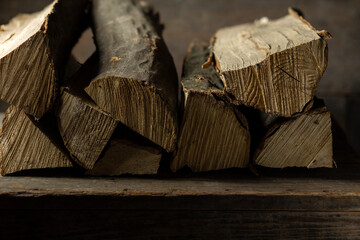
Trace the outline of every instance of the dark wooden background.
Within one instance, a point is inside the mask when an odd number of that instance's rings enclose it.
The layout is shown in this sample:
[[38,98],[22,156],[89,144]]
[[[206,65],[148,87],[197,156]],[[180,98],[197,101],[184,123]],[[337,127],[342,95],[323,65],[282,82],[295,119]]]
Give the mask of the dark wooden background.
[[[360,0],[354,0],[270,0],[182,0],[148,0],[160,12],[162,20],[165,24],[164,37],[175,60],[179,75],[181,74],[182,62],[189,43],[194,38],[208,40],[218,28],[252,21],[263,16],[271,18],[277,18],[286,14],[288,6],[295,7],[302,10],[306,18],[318,29],[326,29],[333,35],[333,39],[329,41],[329,65],[318,90],[318,96],[323,97],[336,118],[347,134],[348,138],[355,149],[360,149],[360,55],[359,47],[360,33]],[[51,1],[47,0],[0,0],[0,24],[5,24],[19,12],[31,12],[39,10]],[[91,41],[91,32],[87,32],[73,52],[81,62],[93,51],[94,47]],[[0,111],[5,109],[4,105],[0,107]]]

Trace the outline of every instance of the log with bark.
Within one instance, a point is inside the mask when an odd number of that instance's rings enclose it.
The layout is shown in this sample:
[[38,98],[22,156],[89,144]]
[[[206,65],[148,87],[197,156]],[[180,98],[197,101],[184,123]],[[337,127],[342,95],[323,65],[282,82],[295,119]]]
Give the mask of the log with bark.
[[124,174],[157,174],[162,156],[162,149],[142,136],[121,124],[120,123],[117,129],[111,139],[104,153],[92,169],[86,172],[88,175],[103,176],[114,176]]
[[63,140],[66,147],[69,151],[72,157],[78,164],[86,169],[91,169],[94,165],[103,150],[110,139],[118,123],[107,114],[100,109],[90,100],[69,90],[64,90],[60,97],[56,111],[59,129]]
[[21,14],[12,19],[9,24],[0,26],[0,99],[1,99],[23,110],[37,119],[41,118],[52,106],[58,94],[58,86],[64,74],[64,67],[72,47],[81,33],[85,20],[85,9],[89,0],[79,0],[75,1],[61,0],[57,0],[39,12],[31,14]]
[[62,92],[55,106],[55,114],[57,118],[59,130],[65,145],[72,157],[78,164],[86,169],[91,169],[94,165],[103,150],[110,139],[117,126],[118,122],[106,113],[101,110],[89,97],[84,91],[84,86],[95,76],[97,72],[98,57],[95,53],[70,79],[67,86]]
[[1,175],[5,175],[23,170],[49,168],[72,167],[73,165],[70,157],[62,142],[61,138],[58,132],[56,124],[56,119],[47,114],[39,121],[35,121],[33,117],[24,113],[24,112],[14,106],[10,106],[7,111],[0,130],[0,169]]
[[314,106],[311,110],[292,119],[279,119],[279,121],[271,121],[269,129],[267,132],[254,156],[254,161],[257,165],[274,168],[297,167],[315,168],[324,167],[330,168],[334,166],[332,142],[331,115],[322,101],[316,99]]
[[186,165],[196,172],[222,169],[235,167],[242,168],[248,166],[250,147],[250,135],[247,122],[245,118],[237,108],[227,103],[222,99],[224,87],[214,68],[201,69],[201,65],[205,62],[209,55],[208,44],[197,40],[191,44],[184,62],[182,81],[181,80],[185,94],[185,109],[182,121],[177,152],[171,164],[172,171],[176,171]]
[[209,67],[213,61],[224,84],[224,90],[231,101],[236,104],[242,104],[254,107],[268,113],[281,116],[288,117],[299,112],[303,112],[311,108],[310,104],[316,92],[319,81],[327,66],[327,42],[324,40],[332,37],[325,30],[319,31],[314,28],[301,16],[293,10],[289,8],[289,15],[274,21],[263,18],[253,23],[224,28],[217,31],[211,41],[212,54],[204,67]]
[[100,108],[127,126],[160,146],[170,153],[175,149],[178,131],[177,113],[178,109],[178,85],[177,76],[173,60],[162,38],[162,27],[159,23],[158,14],[142,2],[138,3],[128,0],[121,1],[113,0],[104,1],[94,0],[92,13],[94,25],[94,33],[100,57],[99,73],[85,90]]

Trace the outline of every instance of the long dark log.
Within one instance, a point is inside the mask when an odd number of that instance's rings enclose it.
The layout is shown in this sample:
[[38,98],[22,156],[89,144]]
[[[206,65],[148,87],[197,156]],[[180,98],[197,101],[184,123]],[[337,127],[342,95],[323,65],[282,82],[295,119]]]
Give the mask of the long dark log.
[[160,146],[169,152],[175,149],[178,131],[177,111],[178,107],[178,80],[173,60],[162,38],[158,14],[146,5],[127,0],[122,1],[114,0],[103,1],[99,0],[93,0],[93,7],[94,31],[100,58],[100,66],[99,73],[85,90],[100,108],[127,126]]

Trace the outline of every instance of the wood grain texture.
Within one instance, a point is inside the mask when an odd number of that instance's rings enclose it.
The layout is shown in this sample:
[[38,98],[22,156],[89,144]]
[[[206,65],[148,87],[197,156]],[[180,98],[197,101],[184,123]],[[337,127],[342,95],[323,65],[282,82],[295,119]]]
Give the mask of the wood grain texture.
[[58,87],[63,76],[65,63],[72,46],[76,41],[82,29],[83,20],[85,15],[85,8],[87,5],[87,0],[73,1],[59,0],[54,2],[39,12],[31,14],[21,14],[11,20],[8,25],[2,25],[0,31],[0,84],[2,87],[0,91],[0,98],[32,115],[37,119],[41,118],[45,112],[49,110],[57,97]]
[[236,167],[242,168],[248,165],[250,149],[250,135],[246,119],[236,108],[222,100],[219,96],[223,95],[223,86],[214,69],[210,68],[204,70],[200,67],[208,57],[209,53],[208,44],[195,39],[190,46],[184,62],[184,68],[182,82],[185,95],[185,108],[182,121],[179,139],[178,148],[175,156],[172,160],[171,167],[174,172],[186,165],[195,172],[215,170]]
[[148,174],[157,174],[162,156],[162,149],[140,135],[123,126],[120,125],[113,135],[104,153],[91,170],[87,171],[87,175],[102,176],[115,176],[125,174],[141,175]]
[[293,167],[305,167],[309,168],[326,167],[330,168],[334,166],[333,153],[333,147],[330,112],[324,107],[318,107],[293,119],[285,120],[280,123],[275,123],[267,132],[259,149],[255,152],[254,161],[257,164],[266,167],[278,168]]
[[57,106],[56,113],[60,133],[66,147],[69,151],[72,157],[78,164],[87,169],[91,169],[92,168],[110,139],[118,124],[118,122],[105,113],[92,102],[66,90],[60,96]]
[[325,31],[318,31],[290,8],[289,15],[274,21],[270,21],[265,17],[252,24],[246,24],[220,29],[212,39],[212,56],[209,60],[214,61],[217,70],[224,83],[225,89],[230,99],[236,104],[243,104],[257,108],[267,113],[282,116],[289,117],[298,112],[302,112],[315,95],[318,83],[327,66],[327,44],[324,39],[332,37]]
[[[120,237],[128,239],[190,239],[244,239],[340,239],[356,239],[359,235],[360,201],[360,180],[336,180],[305,178],[276,178],[238,179],[235,175],[233,179],[209,178],[186,178],[164,180],[151,178],[92,178],[88,179],[76,178],[0,177],[0,211],[4,217],[0,217],[0,237],[7,239],[20,239],[32,237],[38,239],[77,239],[81,238],[92,239],[112,239]],[[183,231],[175,231],[179,228]]]
[[58,136],[56,125],[53,124],[55,120],[49,117],[45,117],[39,122],[35,121],[32,117],[25,114],[25,113],[11,105],[7,111],[0,130],[0,169],[1,175],[5,175],[23,170],[32,169],[49,168],[72,167],[73,165],[68,154],[61,141],[60,136]]
[[89,85],[85,90],[98,106],[129,127],[162,147],[169,152],[174,151],[178,132],[177,112],[178,106],[178,84],[176,70],[171,56],[161,36],[162,27],[159,22],[159,16],[150,8],[142,3],[138,4],[132,1],[101,1],[95,0],[93,4],[94,33],[100,56],[100,65],[99,74]]

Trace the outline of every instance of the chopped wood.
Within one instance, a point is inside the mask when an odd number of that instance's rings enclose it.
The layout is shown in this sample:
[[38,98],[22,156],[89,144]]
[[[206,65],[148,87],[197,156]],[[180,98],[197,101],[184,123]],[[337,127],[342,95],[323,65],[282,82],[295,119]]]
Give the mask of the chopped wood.
[[282,122],[274,124],[267,132],[263,140],[263,142],[255,154],[254,158],[254,162],[261,166],[274,168],[297,167],[315,168],[324,167],[330,168],[334,166],[333,156],[332,141],[331,118],[330,113],[325,106],[319,106],[293,119],[282,120]]
[[[57,118],[58,126],[63,140],[66,147],[69,151],[72,157],[78,164],[86,169],[91,169],[94,165],[103,150],[110,139],[118,124],[119,123],[106,113],[101,110],[89,97],[84,90],[84,86],[96,75],[98,60],[98,55],[94,53],[71,78],[68,82],[68,87],[64,89],[59,98],[55,108],[55,114]],[[73,66],[77,66],[76,61]]]
[[185,110],[182,121],[177,152],[171,164],[172,171],[176,171],[186,165],[196,172],[222,169],[236,167],[240,168],[247,167],[249,159],[250,147],[250,135],[247,122],[245,118],[238,109],[222,100],[223,90],[223,86],[221,81],[213,68],[203,69],[201,67],[202,63],[206,60],[209,55],[208,44],[200,41],[193,41],[184,62],[182,83],[185,94]]
[[225,86],[225,91],[232,102],[236,104],[242,104],[254,107],[268,113],[285,117],[289,117],[296,113],[302,112],[311,108],[310,103],[316,92],[318,83],[326,68],[328,52],[326,38],[332,38],[327,31],[318,31],[294,11],[290,9],[289,15],[273,21],[263,18],[251,24],[246,24],[220,29],[212,39],[212,54],[208,62],[203,65],[208,67],[213,60],[217,70]]
[[73,167],[73,165],[69,156],[65,148],[62,144],[60,136],[58,134],[55,119],[53,119],[49,116],[45,116],[39,121],[35,121],[33,117],[26,114],[14,106],[10,106],[7,111],[0,130],[0,170],[1,176],[23,170],[46,168]]
[[120,126],[114,134],[110,141],[109,145],[102,156],[91,170],[87,171],[87,174],[99,176],[113,176],[125,174],[134,174],[138,175],[149,174],[157,174],[162,156],[162,149],[138,134],[128,129],[124,126]]
[[38,119],[42,117],[52,106],[58,93],[58,86],[63,76],[65,64],[69,55],[71,48],[76,41],[82,30],[85,17],[85,10],[88,0],[67,1],[65,0],[58,0],[49,5],[41,11],[33,14],[21,14],[12,19],[7,25],[2,25],[0,29],[0,99],[18,107]]
[[142,3],[139,4],[129,0],[120,1],[114,0],[103,1],[93,0],[93,9],[94,33],[100,57],[99,75],[84,89],[100,108],[127,126],[160,146],[170,153],[175,149],[178,131],[177,111],[178,107],[178,83],[176,71],[172,58],[162,38],[158,15]]
[[101,110],[92,102],[87,99],[73,93],[67,90],[64,90],[60,98],[56,112],[60,133],[66,147],[75,161],[81,166],[87,169],[91,169],[99,157],[109,140],[117,126],[117,121],[112,118]]

